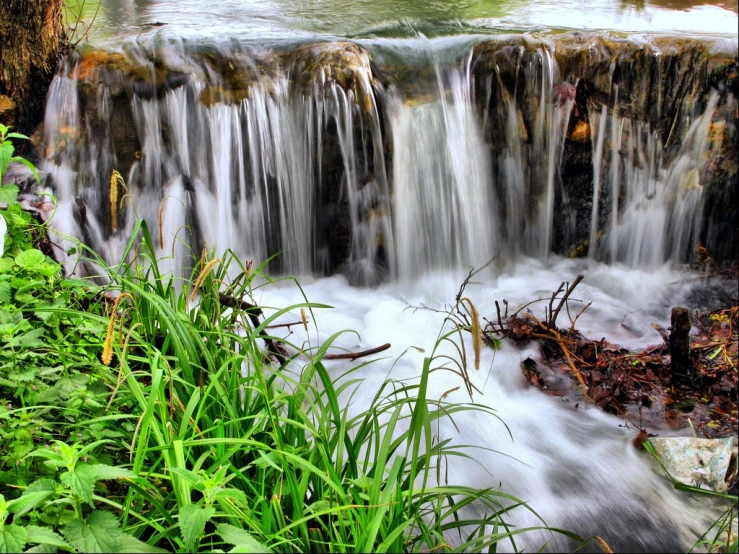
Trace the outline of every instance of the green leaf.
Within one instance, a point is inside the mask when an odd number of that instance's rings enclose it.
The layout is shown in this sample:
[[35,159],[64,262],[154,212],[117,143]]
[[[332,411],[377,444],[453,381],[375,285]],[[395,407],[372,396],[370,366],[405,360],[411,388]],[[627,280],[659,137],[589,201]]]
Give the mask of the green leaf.
[[9,165],[14,152],[14,148],[13,144],[9,141],[5,141],[0,143],[0,176],[5,173]]
[[2,531],[0,531],[0,553],[13,553],[22,552],[27,542],[27,531],[22,527],[15,525],[6,525]]
[[72,473],[68,471],[60,475],[60,480],[82,499],[88,503],[92,503],[94,485],[96,478],[96,471],[95,466],[84,464],[79,464]]
[[45,331],[43,328],[38,328],[30,331],[16,338],[17,344],[21,346],[27,348],[31,348],[47,346],[45,342],[38,339],[43,335]]
[[12,184],[0,186],[0,203],[9,204],[16,202],[17,196],[19,192],[19,186]]
[[0,302],[5,303],[11,303],[11,296],[10,292],[11,288],[9,283],[5,282],[0,282]]
[[181,477],[195,487],[201,490],[204,483],[204,478],[200,475],[190,470],[183,468],[168,468],[168,471],[177,475]]
[[55,488],[50,491],[48,490],[33,491],[31,492],[25,491],[22,496],[8,503],[8,511],[15,514],[15,517],[19,517],[32,510],[42,502],[54,494]]
[[119,540],[120,535],[118,519],[111,512],[95,511],[83,521],[77,519],[71,521],[64,526],[62,533],[73,548],[79,552],[89,553],[120,552]]
[[137,475],[129,470],[121,467],[102,464],[96,464],[92,466],[95,470],[95,479],[98,480],[116,479],[125,478],[134,479]]
[[118,538],[119,540],[119,552],[138,554],[140,553],[145,554],[151,553],[152,554],[165,553],[167,551],[148,544],[132,536],[122,532],[121,531]]
[[27,167],[32,173],[37,183],[40,183],[37,171],[34,165],[30,162],[24,158],[17,156],[11,158],[11,161],[19,162]]
[[230,488],[226,488],[221,490],[220,490],[211,496],[211,500],[222,499],[228,498],[238,502],[244,505],[248,504],[246,496],[244,492],[238,489]]
[[203,536],[206,523],[215,515],[216,511],[213,507],[204,508],[198,505],[190,505],[182,507],[178,517],[179,521],[180,530],[184,543],[185,551],[190,552],[196,551],[196,542]]
[[39,250],[34,248],[30,248],[20,253],[15,257],[15,262],[21,267],[27,269],[32,269],[35,267],[44,263],[46,258],[45,254]]
[[238,548],[230,552],[253,552],[257,553],[266,552],[272,552],[272,550],[256,539],[248,532],[230,524],[222,523],[217,526],[217,532],[221,537],[224,542],[234,545]]
[[71,548],[69,544],[63,539],[63,537],[48,527],[42,527],[31,525],[26,526],[27,534],[27,542],[29,543],[51,545],[63,548]]
[[28,554],[55,554],[58,552],[58,548],[56,546],[44,544],[40,544],[36,546],[26,550],[25,553]]
[[4,257],[0,259],[0,274],[4,274],[9,272],[15,264],[14,260],[11,258]]
[[24,495],[37,492],[46,491],[53,493],[56,492],[57,484],[54,480],[50,479],[40,479],[31,483],[24,491]]

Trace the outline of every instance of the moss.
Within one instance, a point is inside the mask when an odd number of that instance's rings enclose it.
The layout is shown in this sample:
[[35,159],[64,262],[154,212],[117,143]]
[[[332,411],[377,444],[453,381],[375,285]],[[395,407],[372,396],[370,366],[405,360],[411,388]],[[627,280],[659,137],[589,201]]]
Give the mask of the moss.
[[298,85],[304,87],[321,87],[336,84],[349,95],[351,91],[354,101],[366,112],[371,112],[374,105],[371,88],[375,83],[371,65],[371,58],[368,52],[358,45],[350,42],[342,41],[338,42],[313,44],[300,47],[295,50],[292,57],[292,69]]

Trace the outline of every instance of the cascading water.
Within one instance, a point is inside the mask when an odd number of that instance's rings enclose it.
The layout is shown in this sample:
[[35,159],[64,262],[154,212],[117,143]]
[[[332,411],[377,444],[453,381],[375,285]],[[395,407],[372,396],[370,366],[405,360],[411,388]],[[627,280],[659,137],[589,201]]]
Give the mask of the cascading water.
[[[179,42],[131,47],[112,64],[89,68],[83,56],[83,89],[79,92],[73,63],[58,76],[51,91],[46,125],[47,169],[54,177],[61,210],[74,201],[98,218],[108,219],[113,208],[105,191],[112,171],[123,166],[129,202],[120,205],[122,226],[141,216],[157,230],[161,203],[168,198],[171,184],[181,182],[188,194],[183,203],[190,229],[181,237],[194,252],[205,246],[257,259],[282,251],[272,270],[294,274],[346,272],[357,284],[377,283],[382,273],[409,281],[429,270],[478,266],[502,251],[513,260],[517,251],[545,260],[552,248],[558,223],[574,216],[560,212],[570,201],[563,174],[563,157],[575,110],[575,86],[562,81],[554,53],[542,45],[531,56],[517,50],[514,91],[506,91],[499,71],[492,72],[485,86],[500,91],[494,112],[478,109],[472,65],[478,62],[467,53],[453,68],[428,58],[434,77],[418,83],[431,98],[410,102],[401,87],[380,84],[363,50],[352,51],[347,75],[330,75],[332,45],[303,47],[303,60],[273,62],[278,55],[236,45],[200,47]],[[715,92],[699,114],[684,117],[684,135],[669,138],[680,145],[668,157],[658,132],[644,122],[595,105],[588,118],[592,142],[592,197],[587,236],[591,256],[642,268],[687,260],[699,237],[703,205],[698,173],[704,165],[712,119],[720,98]],[[125,231],[101,226],[102,242],[90,245],[116,260]],[[127,126],[136,153],[123,152],[115,125]],[[573,237],[559,238],[560,251],[572,246]],[[170,57],[170,74],[156,74]],[[186,267],[184,260],[177,260],[174,267]]]
[[[407,306],[439,308],[452,299],[468,270],[499,254],[497,271],[480,277],[485,283],[466,292],[488,317],[497,298],[519,305],[550,293],[560,281],[587,270],[579,301],[594,304],[577,323],[584,335],[606,336],[630,349],[661,340],[650,324],[656,321],[666,326],[666,308],[689,297],[689,285],[663,285],[680,279],[675,267],[687,260],[701,233],[704,189],[701,179],[715,115],[735,102],[727,91],[715,92],[676,122],[669,153],[663,147],[663,135],[649,122],[619,111],[621,92],[608,81],[611,102],[593,97],[587,106],[580,101],[581,77],[562,70],[556,50],[545,44],[494,45],[492,59],[471,40],[451,56],[439,56],[446,42],[425,41],[420,63],[405,74],[379,53],[378,44],[320,43],[268,50],[234,42],[217,45],[177,41],[127,45],[122,54],[85,55],[64,65],[51,88],[47,107],[44,169],[51,174],[59,207],[51,223],[60,232],[81,237],[111,264],[119,260],[134,217],[145,218],[172,273],[186,274],[204,246],[221,252],[229,247],[242,259],[259,263],[281,250],[270,271],[300,275],[344,274],[305,282],[303,289],[311,300],[333,303],[339,310],[319,321],[323,337],[349,327],[362,335],[341,335],[335,346],[355,349],[393,341],[385,371],[373,365],[359,373],[369,392],[387,377],[415,378],[424,355],[408,347],[431,349],[444,315]],[[514,440],[500,423],[467,416],[439,424],[438,437],[496,451],[472,449],[470,459],[449,461],[449,480],[478,487],[499,487],[529,502],[549,525],[607,537],[615,549],[684,550],[706,526],[705,513],[677,497],[631,446],[631,436],[616,419],[590,406],[553,399],[526,387],[518,366],[528,357],[546,365],[534,346],[521,351],[506,343],[497,353],[485,350],[481,371],[471,377],[481,392],[474,400],[498,410]],[[576,146],[592,171],[583,173],[582,210],[567,210],[576,203],[563,166]],[[429,397],[465,401],[457,379],[438,371],[431,380]],[[302,301],[302,291],[273,287],[260,290],[257,303],[274,307]],[[554,244],[562,253],[575,244],[579,224],[592,260],[566,260],[552,254]],[[95,272],[66,243],[57,241],[68,272]],[[534,549],[549,539],[549,548],[568,550],[569,544],[543,533],[521,540]],[[112,202],[109,182],[114,168],[122,172],[127,187]],[[538,518],[522,509],[511,516],[517,525],[540,525]],[[318,335],[296,329],[294,342],[320,343]],[[351,409],[360,411],[370,395],[354,394]],[[585,124],[590,134],[578,143],[575,123]],[[372,289],[355,289],[350,284],[379,285]],[[338,377],[342,366],[328,363]],[[595,261],[620,262],[610,268]]]
[[435,69],[438,87],[438,97],[427,103],[409,106],[397,92],[389,98],[388,117],[392,126],[393,154],[393,213],[396,243],[398,275],[401,280],[409,281],[430,270],[449,270],[469,266],[481,266],[494,255],[494,247],[501,242],[496,219],[490,215],[495,212],[492,191],[489,155],[482,139],[481,130],[470,95],[468,66],[455,70],[445,76],[437,65]]
[[[643,123],[613,115],[609,118],[605,106],[599,115],[590,115],[599,121],[594,126],[594,170],[593,215],[591,220],[590,257],[597,257],[599,250],[610,263],[624,262],[631,267],[654,268],[671,259],[687,259],[694,248],[701,224],[703,195],[698,173],[705,162],[710,127],[719,97],[715,93],[710,97],[704,112],[691,123],[677,153],[670,162],[665,161],[664,149],[655,133]],[[605,231],[598,228],[598,209],[601,185],[610,191],[611,204]],[[604,152],[605,135],[610,135],[609,153]],[[603,168],[603,156],[609,157],[609,167]],[[602,242],[598,240],[599,232],[603,232]],[[618,208],[623,201],[623,209]]]

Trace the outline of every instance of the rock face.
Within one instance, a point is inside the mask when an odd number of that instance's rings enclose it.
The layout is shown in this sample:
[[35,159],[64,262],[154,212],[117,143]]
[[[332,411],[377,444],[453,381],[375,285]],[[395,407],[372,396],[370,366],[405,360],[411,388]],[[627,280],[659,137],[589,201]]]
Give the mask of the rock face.
[[[536,126],[542,124],[542,89],[553,87],[549,101],[559,105],[569,100],[572,104],[559,173],[555,213],[567,212],[571,217],[555,219],[554,248],[560,252],[581,255],[591,249],[593,212],[599,219],[595,228],[605,229],[609,210],[618,199],[623,203],[630,170],[635,170],[628,151],[639,139],[637,135],[649,133],[653,144],[635,153],[637,158],[646,154],[648,149],[659,150],[660,161],[654,167],[655,174],[673,163],[689,149],[702,147],[683,142],[691,136],[690,128],[705,111],[714,97],[707,148],[690,167],[697,169],[706,200],[699,240],[719,259],[736,259],[736,177],[738,72],[736,43],[679,38],[657,37],[647,43],[599,34],[576,32],[550,36],[514,36],[484,41],[475,47],[472,65],[477,97],[485,117],[486,136],[495,161],[508,146],[502,135],[493,131],[504,127],[511,98],[516,106],[522,148],[527,149]],[[618,183],[601,191],[598,210],[593,210],[594,163],[597,135],[591,124],[598,121],[602,109],[606,110],[604,120],[617,122],[621,127],[617,135],[610,131],[602,144],[600,172],[605,176],[613,174]],[[528,168],[537,166],[529,148]],[[617,156],[607,154],[616,147]],[[532,180],[541,179],[532,171]]]
[[[58,79],[65,79],[77,109],[74,122],[47,122],[45,149],[47,161],[73,169],[77,199],[99,218],[102,237],[110,237],[107,189],[114,168],[124,176],[133,195],[147,199],[151,228],[156,228],[157,204],[182,185],[193,249],[218,241],[262,258],[280,249],[288,252],[272,268],[288,272],[345,273],[368,285],[394,267],[393,153],[399,103],[411,108],[433,102],[455,102],[448,74],[463,74],[491,162],[479,166],[490,172],[495,205],[490,215],[498,220],[505,251],[540,255],[549,251],[650,265],[668,259],[689,262],[692,248],[700,241],[718,261],[736,259],[737,133],[737,45],[662,36],[645,43],[601,34],[568,34],[503,36],[475,42],[466,62],[451,68],[432,61],[407,67],[375,63],[371,50],[350,42],[323,42],[267,51],[238,43],[126,45],[120,52],[85,50],[68,60]],[[637,213],[656,198],[669,213],[660,234],[633,223],[655,218]],[[659,237],[657,255],[628,245],[649,243],[644,232]],[[204,211],[206,206],[231,227],[220,235]]]

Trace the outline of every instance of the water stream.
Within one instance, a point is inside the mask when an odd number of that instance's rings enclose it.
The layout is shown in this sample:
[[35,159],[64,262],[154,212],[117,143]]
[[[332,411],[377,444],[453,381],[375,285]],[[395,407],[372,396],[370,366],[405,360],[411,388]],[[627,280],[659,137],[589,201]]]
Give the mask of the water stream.
[[[132,81],[124,72],[89,67],[73,57],[66,61],[51,87],[46,114],[44,168],[52,177],[58,207],[51,224],[61,233],[80,237],[110,263],[118,262],[135,217],[146,219],[168,270],[178,277],[187,276],[203,246],[220,253],[227,249],[256,264],[281,251],[269,267],[272,273],[298,276],[309,300],[331,304],[335,309],[316,314],[316,328],[290,330],[292,343],[315,345],[338,330],[355,330],[340,337],[336,346],[355,350],[393,343],[381,359],[359,370],[363,391],[373,391],[386,378],[411,379],[417,376],[424,355],[411,345],[430,353],[444,319],[438,310],[451,302],[469,269],[494,261],[467,292],[485,318],[494,316],[494,300],[507,299],[513,308],[549,294],[563,281],[585,274],[572,308],[593,304],[576,323],[582,334],[638,349],[662,340],[651,324],[666,326],[671,305],[696,305],[695,284],[685,266],[698,241],[705,201],[698,175],[710,146],[711,125],[718,108],[737,105],[731,94],[716,91],[689,113],[681,113],[680,140],[666,153],[658,128],[604,104],[588,114],[591,178],[587,258],[569,260],[553,250],[576,225],[566,208],[571,200],[562,185],[564,146],[577,108],[574,96],[556,96],[563,79],[553,48],[537,46],[532,57],[517,55],[514,74],[529,85],[505,94],[494,115],[478,97],[475,46],[482,37],[363,39],[354,47],[228,39],[213,40],[174,38],[169,32],[125,44],[120,59],[149,73]],[[519,367],[527,356],[545,365],[535,345],[521,349],[505,343],[498,352],[487,348],[473,382],[482,391],[473,400],[494,408],[506,424],[469,415],[440,423],[439,437],[498,451],[471,449],[471,459],[449,462],[449,478],[460,484],[503,489],[527,501],[549,525],[605,536],[615,550],[684,551],[705,528],[708,511],[678,496],[631,444],[633,437],[620,420],[569,397],[553,398],[527,386]],[[254,299],[268,311],[303,300],[297,287],[279,284],[260,288]],[[57,242],[68,274],[97,273],[62,237]],[[434,372],[429,396],[438,398],[461,383],[453,374]],[[113,169],[122,171],[127,199],[111,206],[109,181]],[[533,550],[549,539],[551,550],[571,548],[562,540],[540,532],[520,540]],[[146,10],[147,18],[174,18],[171,8],[155,3]],[[538,525],[536,518],[522,511],[512,517],[520,525]],[[354,395],[352,410],[361,410],[372,394]],[[489,89],[505,80],[502,69],[489,74]],[[462,388],[447,399],[469,401]],[[330,368],[338,376],[346,366],[335,362]],[[254,3],[249,10],[269,9],[272,4]]]

